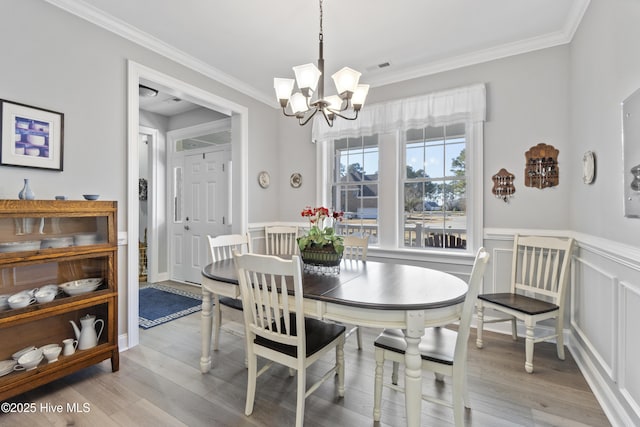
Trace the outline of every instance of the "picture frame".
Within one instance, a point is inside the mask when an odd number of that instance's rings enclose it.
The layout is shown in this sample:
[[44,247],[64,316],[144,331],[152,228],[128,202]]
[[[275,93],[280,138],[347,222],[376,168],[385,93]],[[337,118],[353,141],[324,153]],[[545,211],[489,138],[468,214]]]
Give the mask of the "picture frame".
[[63,171],[63,151],[64,113],[53,111],[11,101],[0,99],[0,165],[35,168]]

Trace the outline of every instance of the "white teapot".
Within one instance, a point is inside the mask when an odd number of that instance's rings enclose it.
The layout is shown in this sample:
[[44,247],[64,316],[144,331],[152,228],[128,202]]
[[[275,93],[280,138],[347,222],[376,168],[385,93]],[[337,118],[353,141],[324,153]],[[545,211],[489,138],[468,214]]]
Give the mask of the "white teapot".
[[[101,318],[96,320],[96,316],[88,314],[80,319],[81,328],[80,330],[73,320],[69,321],[73,327],[78,342],[77,349],[82,350],[91,348],[97,346],[99,338],[104,328],[104,322]],[[95,325],[101,323],[100,330],[97,334]]]

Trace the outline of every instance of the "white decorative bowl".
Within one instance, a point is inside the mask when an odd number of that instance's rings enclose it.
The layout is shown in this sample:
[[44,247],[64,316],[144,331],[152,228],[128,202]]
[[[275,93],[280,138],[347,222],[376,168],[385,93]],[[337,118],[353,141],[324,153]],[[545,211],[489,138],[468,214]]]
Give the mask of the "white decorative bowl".
[[43,349],[43,353],[49,364],[50,363],[57,361],[62,348],[61,346],[57,345],[58,346],[48,348],[44,350]]
[[12,359],[17,361],[21,356],[29,352],[30,351],[34,350],[37,348],[34,346],[31,346],[24,348],[16,352],[12,355]]
[[0,377],[14,371],[14,367],[16,366],[17,362],[16,360],[4,360],[0,361]]
[[36,299],[25,292],[21,292],[13,295],[7,300],[9,304],[10,308],[14,309],[23,308],[28,306],[36,301]]
[[42,350],[38,349],[34,349],[22,355],[18,360],[18,365],[22,366],[27,371],[35,369],[43,359],[43,354]]
[[45,303],[53,301],[53,300],[57,294],[57,289],[55,290],[40,289],[35,294],[36,301],[39,303]]
[[63,290],[66,294],[72,296],[87,293],[93,291],[99,287],[102,283],[104,279],[102,278],[91,278],[87,279],[83,279],[64,283],[59,285],[59,288]]
[[73,246],[74,242],[74,236],[62,236],[60,237],[56,237],[44,238],[41,242],[41,248],[57,248]]
[[0,243],[0,253],[15,252],[40,249],[40,240],[35,240],[33,241],[7,242]]

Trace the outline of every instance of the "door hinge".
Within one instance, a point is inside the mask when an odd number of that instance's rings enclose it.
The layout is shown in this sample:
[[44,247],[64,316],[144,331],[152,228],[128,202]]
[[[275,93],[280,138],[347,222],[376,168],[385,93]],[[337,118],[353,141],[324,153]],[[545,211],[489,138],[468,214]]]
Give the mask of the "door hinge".
[[222,163],[222,172],[225,172],[225,165],[226,164]]
[[225,218],[223,215],[222,220],[222,224],[225,225]]
[[203,155],[203,160],[207,159],[206,158],[206,153],[201,154]]

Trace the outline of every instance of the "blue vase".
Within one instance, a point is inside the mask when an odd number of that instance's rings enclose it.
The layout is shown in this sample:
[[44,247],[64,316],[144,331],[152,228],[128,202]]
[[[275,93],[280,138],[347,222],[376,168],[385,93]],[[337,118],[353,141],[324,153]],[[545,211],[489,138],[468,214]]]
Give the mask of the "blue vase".
[[29,185],[29,179],[24,179],[24,186],[22,190],[19,193],[18,197],[22,200],[33,200],[35,199],[35,195],[31,189]]

